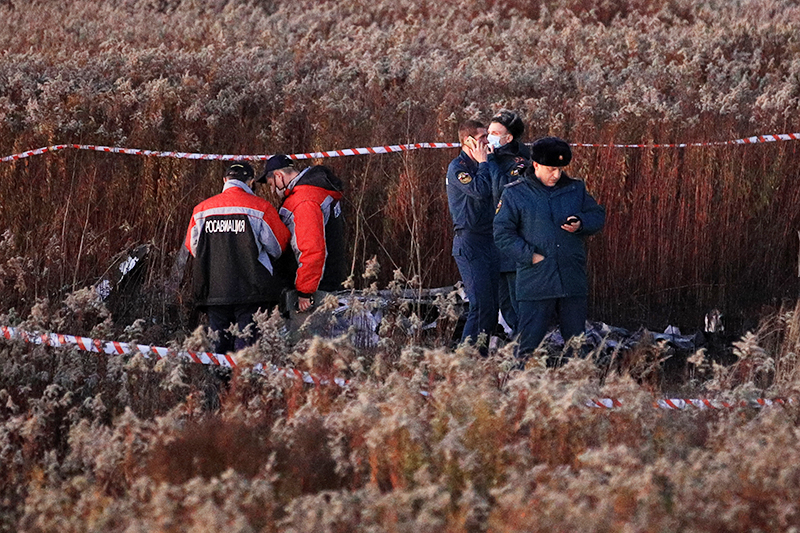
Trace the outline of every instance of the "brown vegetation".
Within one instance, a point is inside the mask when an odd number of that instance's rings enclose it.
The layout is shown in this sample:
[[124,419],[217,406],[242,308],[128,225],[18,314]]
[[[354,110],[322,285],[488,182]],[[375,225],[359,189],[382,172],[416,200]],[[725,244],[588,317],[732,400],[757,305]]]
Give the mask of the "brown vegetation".
[[[453,141],[458,120],[488,116],[502,106],[519,110],[529,125],[525,140],[552,133],[577,143],[624,143],[722,141],[756,134],[798,131],[800,84],[796,36],[800,12],[793,2],[779,0],[634,2],[614,3],[589,0],[443,2],[400,0],[390,2],[96,1],[22,3],[11,0],[0,2],[0,15],[10,23],[0,28],[0,154],[65,142],[232,154],[288,153],[415,141]],[[577,148],[573,171],[609,209],[608,227],[591,245],[592,304],[594,317],[623,325],[682,323],[696,327],[709,306],[722,307],[730,323],[739,325],[754,309],[795,293],[797,144],[791,142],[757,146],[645,150]],[[174,261],[192,205],[217,190],[223,164],[68,151],[0,165],[0,225],[7,230],[0,253],[3,306],[28,310],[39,296],[62,296],[98,279],[113,256],[142,243],[153,244],[148,286],[159,288]],[[328,161],[346,181],[354,266],[377,253],[382,264],[398,266],[427,286],[451,285],[458,276],[448,252],[451,232],[441,180],[452,149],[400,155],[360,156]],[[161,305],[140,308],[138,313],[164,319]]]
[[[780,297],[795,296],[797,144],[790,142],[739,147],[633,150],[578,147],[571,174],[583,178],[609,213],[607,228],[590,243],[592,317],[623,325],[699,325],[708,306],[753,329],[732,346],[737,362],[723,368],[701,351],[679,364],[680,381],[670,381],[663,371],[670,347],[644,340],[631,351],[592,355],[553,371],[536,359],[517,371],[509,347],[484,360],[469,348],[449,349],[453,318],[442,318],[435,332],[422,333],[418,316],[391,302],[375,348],[355,347],[347,337],[291,343],[279,332],[280,317],[259,317],[262,340],[236,359],[268,362],[350,380],[350,387],[311,386],[278,374],[259,375],[244,365],[231,374],[194,364],[101,355],[0,341],[0,529],[12,531],[768,531],[800,528],[798,406],[675,413],[653,409],[653,397],[671,394],[738,400],[800,396],[797,357],[800,335],[800,308],[779,306]],[[0,0],[0,155],[63,142],[232,154],[289,153],[415,141],[453,141],[459,120],[487,117],[502,106],[519,110],[529,126],[525,140],[552,133],[577,143],[717,142],[757,134],[799,131],[800,77],[797,34],[800,10],[791,0],[606,2],[601,0],[375,1],[78,0],[73,2]],[[66,151],[0,165],[0,324],[197,349],[206,343],[202,330],[191,333],[187,302],[165,290],[193,204],[217,191],[224,163]],[[452,150],[326,160],[345,181],[354,279],[372,285],[436,286],[457,281],[442,177]],[[151,249],[139,296],[109,309],[92,287],[115,259],[143,243]],[[588,409],[584,400],[601,397],[623,399],[619,410]],[[375,280],[373,254],[387,267]],[[767,303],[772,312],[752,313]]]
[[[350,381],[348,385],[307,385],[278,373],[258,374],[244,364],[232,372],[174,360],[148,361],[138,355],[116,357],[0,341],[0,531],[464,531],[776,531],[800,527],[800,477],[797,354],[799,306],[766,318],[756,332],[736,343],[737,363],[727,368],[715,364],[698,351],[685,366],[691,378],[675,393],[722,399],[734,404],[763,397],[791,398],[793,402],[769,408],[740,407],[718,410],[663,411],[655,408],[653,399],[667,392],[661,359],[670,355],[666,346],[644,340],[618,364],[602,363],[600,348],[558,369],[545,369],[546,354],[529,361],[525,370],[516,370],[510,348],[484,359],[473,348],[424,348],[413,328],[397,329],[373,348],[357,348],[345,337],[289,346],[273,343],[269,354],[257,347],[235,355],[241,361],[251,357]],[[54,311],[40,307],[24,326],[52,328],[69,302]],[[259,327],[266,338],[280,338],[276,317],[259,316]],[[585,406],[591,398],[615,398],[622,404],[608,411]]]

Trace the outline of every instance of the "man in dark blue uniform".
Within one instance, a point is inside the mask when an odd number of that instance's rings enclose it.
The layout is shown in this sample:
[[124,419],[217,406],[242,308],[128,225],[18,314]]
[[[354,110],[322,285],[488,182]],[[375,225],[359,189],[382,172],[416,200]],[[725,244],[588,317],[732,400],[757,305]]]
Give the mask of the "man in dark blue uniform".
[[568,177],[562,169],[571,162],[571,149],[565,141],[554,136],[537,140],[531,147],[532,165],[521,179],[507,185],[502,194],[494,221],[494,236],[498,247],[517,262],[517,295],[519,315],[519,353],[522,358],[533,352],[543,339],[553,315],[558,314],[561,333],[565,340],[584,333],[587,314],[588,288],[584,239],[602,229],[605,219],[605,210],[587,193],[584,182]]
[[494,203],[492,197],[492,182],[487,157],[489,152],[486,127],[476,121],[467,121],[459,127],[459,139],[462,145],[462,152],[449,164],[446,181],[449,208],[453,221],[455,233],[452,251],[460,273],[469,302],[469,310],[461,341],[469,339],[477,343],[481,334],[485,334],[485,341],[480,347],[482,355],[488,353],[488,340],[497,324],[498,314],[499,254],[492,235],[492,223],[494,215]]
[[[493,205],[497,205],[505,185],[518,179],[530,164],[530,152],[528,147],[520,141],[525,129],[523,121],[515,111],[501,110],[490,121],[487,140],[491,148],[488,157],[492,179]],[[516,335],[518,328],[516,292],[516,262],[506,254],[501,253],[500,257],[499,306],[505,323],[512,331],[512,335]]]

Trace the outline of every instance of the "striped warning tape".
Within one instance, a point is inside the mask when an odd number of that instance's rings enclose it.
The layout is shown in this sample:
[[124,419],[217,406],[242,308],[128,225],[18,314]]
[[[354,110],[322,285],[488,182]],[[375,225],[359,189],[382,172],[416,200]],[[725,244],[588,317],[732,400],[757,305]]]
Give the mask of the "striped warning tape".
[[[710,409],[714,410],[725,409],[729,409],[739,407],[761,407],[794,405],[798,402],[790,398],[785,399],[781,398],[771,399],[759,398],[751,400],[729,401],[710,399],[661,399],[657,400],[652,404],[656,408],[666,410],[689,410],[693,409],[706,410]],[[623,401],[615,398],[604,398],[586,400],[585,405],[589,407],[604,409],[613,409],[623,407]]]
[[[232,368],[238,366],[233,355],[208,352],[192,351],[176,351],[170,348],[147,345],[113,341],[104,341],[85,337],[54,333],[33,332],[9,326],[1,325],[0,334],[7,340],[21,341],[30,344],[43,345],[57,348],[74,346],[83,351],[113,355],[141,355],[147,358],[161,359],[170,357],[194,363],[215,366]],[[296,369],[282,368],[275,365],[256,364],[253,368],[255,372],[276,374],[286,377],[301,380],[305,383],[317,385],[327,385],[332,382],[341,387],[349,386],[349,381],[342,378],[335,378],[331,380],[314,376],[306,372],[302,372]]]
[[[229,161],[238,160],[265,161],[271,154],[252,155],[214,154],[171,151],[159,151],[131,148],[114,147],[97,145],[60,144],[14,154],[0,158],[0,162],[12,162],[29,157],[66,149],[84,150],[150,157],[171,158],[197,160],[210,160]],[[296,160],[330,158],[348,156],[392,153],[424,149],[458,148],[460,143],[425,142],[417,143],[331,150],[327,151],[290,154],[289,157]],[[800,133],[790,133],[786,134],[767,134],[725,141],[684,143],[650,144],[617,144],[571,143],[574,147],[623,148],[676,148],[755,144],[781,141],[800,140]]]
[[773,134],[754,136],[744,138],[725,141],[685,143],[655,144],[600,144],[578,143],[572,143],[571,146],[584,147],[600,147],[623,148],[672,148],[703,147],[733,145],[741,145],[765,143],[781,141],[800,140],[800,133],[791,133],[787,134]]
[[104,341],[78,336],[54,333],[31,332],[17,328],[3,325],[0,329],[3,337],[8,340],[20,340],[27,343],[55,347],[75,346],[84,351],[102,353],[109,355],[140,354],[147,358],[153,357],[159,359],[170,357],[175,357],[202,364],[231,367],[237,366],[231,355],[206,352],[185,351],[177,352],[169,348],[113,341]]
[[[0,335],[7,340],[14,340],[32,344],[60,347],[74,346],[83,351],[113,355],[140,354],[147,358],[155,357],[157,359],[172,357],[193,363],[233,368],[237,366],[233,355],[191,351],[176,351],[170,348],[113,341],[104,341],[83,337],[63,334],[34,332],[3,325],[0,329]],[[670,398],[655,400],[652,405],[656,409],[682,411],[695,409],[704,410],[732,409],[738,407],[762,407],[796,405],[797,401],[790,398],[781,398],[771,399],[759,398],[750,400],[730,401],[711,399],[680,399]],[[291,368],[284,368],[273,365],[258,364],[253,367],[254,371],[263,374],[271,374],[293,379],[298,379],[304,383],[319,386],[334,384],[344,388],[351,385],[350,381],[340,377],[329,379]],[[626,402],[617,398],[586,399],[585,407],[610,410],[624,407]],[[429,392],[421,391],[422,396],[431,397]]]
[[[212,154],[169,151],[161,151],[93,145],[62,144],[27,151],[0,158],[1,162],[10,162],[59,150],[70,149],[84,150],[150,157],[172,158],[196,160],[214,160],[227,161],[238,160],[261,161],[268,159],[271,154],[254,155]],[[460,147],[460,143],[414,143],[407,144],[335,150],[329,151],[292,154],[288,156],[294,160],[327,158],[357,155],[380,154],[426,149],[432,149]]]

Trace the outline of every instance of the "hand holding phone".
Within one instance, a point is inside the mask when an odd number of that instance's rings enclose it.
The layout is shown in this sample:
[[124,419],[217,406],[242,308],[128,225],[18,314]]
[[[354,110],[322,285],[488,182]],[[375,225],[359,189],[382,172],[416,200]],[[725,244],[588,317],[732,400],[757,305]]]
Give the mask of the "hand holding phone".
[[574,215],[572,215],[567,217],[565,221],[561,224],[561,228],[568,232],[573,233],[577,231],[581,228],[581,222],[580,218]]

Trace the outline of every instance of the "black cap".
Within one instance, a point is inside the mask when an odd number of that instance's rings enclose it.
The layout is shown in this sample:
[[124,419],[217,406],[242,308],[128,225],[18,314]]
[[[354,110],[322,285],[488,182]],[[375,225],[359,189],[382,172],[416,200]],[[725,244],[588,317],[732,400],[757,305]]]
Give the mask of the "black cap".
[[268,158],[264,169],[261,175],[257,181],[262,183],[266,182],[268,174],[274,171],[283,169],[294,165],[293,160],[286,155],[282,154],[275,154]]
[[572,156],[570,147],[564,140],[557,137],[547,137],[536,140],[531,147],[531,160],[542,165],[552,167],[561,167],[566,166],[570,163]]
[[250,164],[246,162],[235,162],[229,166],[225,173],[224,177],[235,179],[245,182],[254,179],[254,170]]
[[513,139],[519,139],[524,132],[525,126],[521,118],[516,112],[504,109],[500,111],[495,115],[492,118],[490,122],[498,123],[502,125],[507,129],[508,133],[512,135]]

